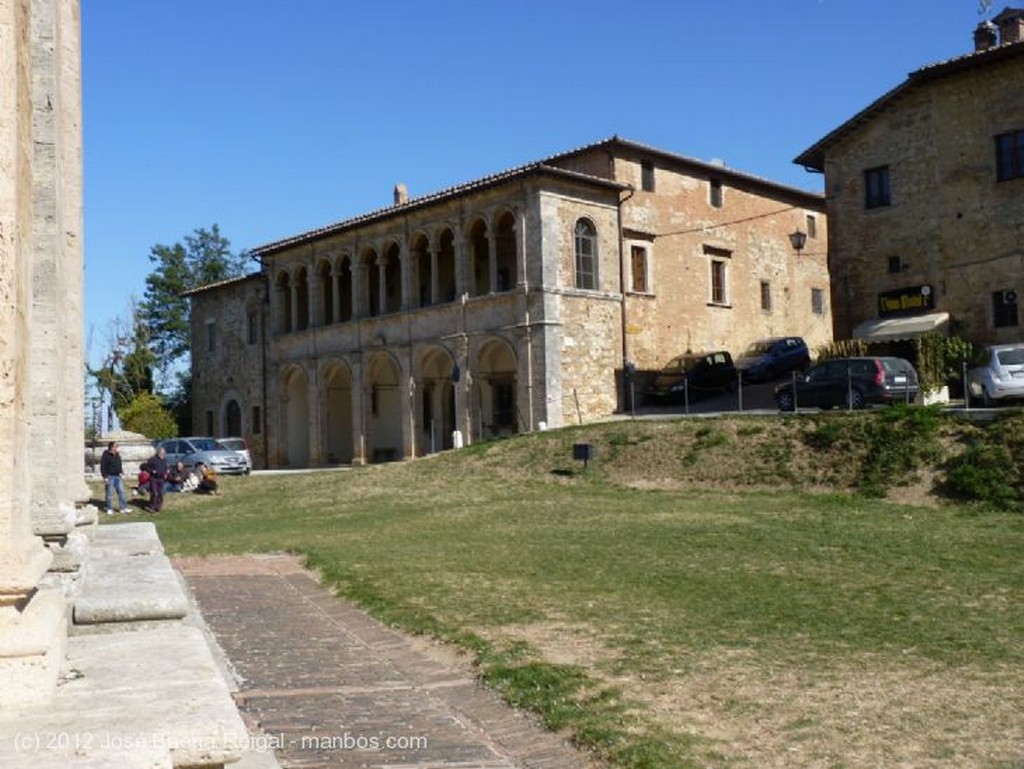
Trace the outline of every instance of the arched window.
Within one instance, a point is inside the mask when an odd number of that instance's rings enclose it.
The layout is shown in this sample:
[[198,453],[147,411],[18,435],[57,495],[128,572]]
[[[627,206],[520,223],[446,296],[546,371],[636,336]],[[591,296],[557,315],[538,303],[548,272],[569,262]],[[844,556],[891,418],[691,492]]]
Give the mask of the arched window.
[[581,219],[576,222],[575,233],[575,288],[594,290],[597,286],[597,243],[596,230],[593,224],[585,219]]

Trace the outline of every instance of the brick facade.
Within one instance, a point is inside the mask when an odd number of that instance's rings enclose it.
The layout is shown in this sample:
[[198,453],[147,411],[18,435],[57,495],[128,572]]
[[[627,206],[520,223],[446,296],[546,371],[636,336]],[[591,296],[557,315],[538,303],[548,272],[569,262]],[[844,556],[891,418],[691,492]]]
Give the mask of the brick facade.
[[[810,289],[827,290],[825,205],[819,196],[616,138],[421,198],[408,200],[397,193],[395,206],[255,249],[266,267],[261,275],[192,292],[195,429],[202,432],[211,411],[214,435],[224,435],[226,405],[237,396],[242,415],[251,415],[258,398],[265,421],[262,443],[246,431],[257,466],[273,467],[372,462],[418,455],[495,436],[602,418],[623,407],[621,372],[625,360],[654,369],[685,349],[724,348],[738,351],[755,339],[774,334],[802,334],[813,347],[832,339],[828,303],[812,310]],[[266,333],[256,351],[238,333],[255,311]],[[810,217],[817,233],[802,254],[793,251],[787,234],[808,227]],[[712,260],[724,261],[725,294],[712,297]],[[708,204],[710,180],[722,184],[721,206]],[[772,306],[762,310],[762,280],[771,285]],[[220,347],[208,349],[209,326],[214,325]],[[268,303],[257,302],[258,286],[266,286]],[[653,174],[655,191],[643,191]]]

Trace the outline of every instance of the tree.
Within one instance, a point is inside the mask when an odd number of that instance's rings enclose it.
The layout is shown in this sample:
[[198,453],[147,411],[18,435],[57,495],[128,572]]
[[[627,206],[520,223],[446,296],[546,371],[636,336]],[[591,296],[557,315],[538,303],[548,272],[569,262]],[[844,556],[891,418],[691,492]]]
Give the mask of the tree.
[[189,301],[182,293],[201,286],[244,275],[249,257],[246,251],[232,252],[229,240],[220,235],[218,224],[214,224],[209,230],[199,228],[184,238],[184,245],[179,243],[169,246],[159,244],[152,247],[149,258],[155,269],[147,276],[144,298],[141,304],[142,316],[149,330],[151,347],[159,371],[166,372],[188,355],[190,350],[190,318]]
[[173,437],[177,436],[177,426],[170,412],[161,404],[160,400],[148,392],[142,392],[121,410],[120,414],[123,427],[128,430],[133,431],[154,439]]
[[154,383],[153,370],[156,359],[150,347],[150,335],[139,305],[133,301],[129,308],[129,321],[120,316],[112,322],[108,352],[102,365],[95,369],[89,368],[88,373],[95,381],[98,390],[110,393],[108,403],[119,412],[141,393],[152,392]]

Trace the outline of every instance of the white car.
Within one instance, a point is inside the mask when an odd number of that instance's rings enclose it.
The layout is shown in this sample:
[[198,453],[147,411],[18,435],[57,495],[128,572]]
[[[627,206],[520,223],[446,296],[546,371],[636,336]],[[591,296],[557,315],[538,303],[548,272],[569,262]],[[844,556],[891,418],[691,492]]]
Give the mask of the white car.
[[243,458],[245,465],[244,474],[248,475],[251,471],[252,467],[251,455],[246,440],[239,437],[218,438],[217,440],[224,448],[235,452]]
[[979,400],[986,406],[992,406],[995,402],[1009,399],[1024,398],[1024,343],[991,345],[985,349],[984,364],[968,371],[967,384],[972,400]]

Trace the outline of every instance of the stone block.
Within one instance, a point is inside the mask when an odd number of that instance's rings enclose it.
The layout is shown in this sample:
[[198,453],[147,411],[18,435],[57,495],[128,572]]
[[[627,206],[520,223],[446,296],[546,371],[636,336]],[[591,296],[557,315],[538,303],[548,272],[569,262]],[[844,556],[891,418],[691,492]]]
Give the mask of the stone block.
[[34,710],[4,711],[0,715],[0,767],[33,767],[39,769],[74,767],[138,767],[166,769],[170,767],[215,767],[238,761],[248,746],[248,734],[199,629],[175,623],[153,629],[72,637],[68,650],[69,673],[51,706]]
[[0,713],[16,708],[44,705],[52,700],[61,668],[67,637],[66,617],[67,605],[63,596],[56,590],[40,589],[22,610],[6,609],[0,613],[0,680],[4,681],[0,689]]
[[89,539],[83,532],[73,531],[63,538],[54,540],[45,540],[48,548],[54,557],[49,571],[64,572],[77,571],[84,562],[89,552]]
[[161,554],[149,554],[112,557],[90,554],[80,592],[74,606],[74,623],[79,624],[174,619],[184,618],[190,609],[188,599],[167,557]]
[[96,557],[108,557],[161,554],[165,551],[159,539],[155,525],[151,522],[134,522],[100,526],[93,534],[91,556]]

